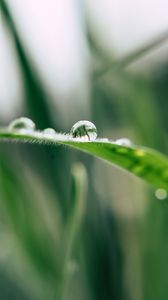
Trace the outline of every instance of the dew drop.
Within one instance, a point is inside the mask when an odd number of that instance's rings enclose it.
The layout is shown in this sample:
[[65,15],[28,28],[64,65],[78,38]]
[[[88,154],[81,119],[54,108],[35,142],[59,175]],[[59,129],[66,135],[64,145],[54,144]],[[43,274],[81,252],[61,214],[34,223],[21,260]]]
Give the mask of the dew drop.
[[165,189],[161,188],[160,188],[156,190],[155,193],[156,198],[160,200],[165,200],[167,197],[167,191]]
[[45,134],[47,134],[51,135],[56,134],[56,131],[52,128],[47,128],[43,130],[44,135]]
[[81,139],[92,141],[96,139],[97,135],[97,129],[95,125],[92,122],[84,120],[81,120],[74,124],[72,128],[71,129],[70,133],[72,134],[73,138],[83,138]]
[[9,131],[18,131],[23,130],[34,131],[35,129],[35,124],[31,119],[24,117],[20,117],[22,118],[18,118],[14,120],[10,123],[8,127],[9,129]]
[[132,143],[129,139],[125,138],[122,138],[117,140],[114,142],[118,145],[123,146],[128,146],[128,147],[132,145]]

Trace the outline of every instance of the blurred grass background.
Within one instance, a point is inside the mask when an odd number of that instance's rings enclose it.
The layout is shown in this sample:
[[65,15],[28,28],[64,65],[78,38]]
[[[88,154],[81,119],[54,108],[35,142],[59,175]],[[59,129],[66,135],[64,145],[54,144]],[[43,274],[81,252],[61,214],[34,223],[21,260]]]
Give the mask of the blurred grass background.
[[[163,201],[156,200],[154,189],[138,179],[101,161],[63,147],[12,144],[5,143],[0,145],[0,286],[1,300],[18,299],[34,300],[38,299],[99,300],[119,299],[130,300],[166,300],[168,296],[167,288],[168,284],[168,211],[167,200]],[[139,7],[137,0],[131,8],[131,1],[100,1],[98,9],[96,1],[73,1],[69,4],[65,1],[38,1],[34,1],[1,0],[0,7],[1,28],[0,43],[1,56],[0,63],[0,125],[7,125],[10,120],[23,115],[32,118],[38,129],[52,127],[59,131],[69,131],[73,123],[81,119],[90,120],[96,124],[99,136],[115,139],[122,137],[130,138],[133,142],[154,148],[166,154],[168,150],[167,135],[168,59],[166,42],[138,58],[132,63],[115,70],[115,63],[126,54],[145,45],[168,28],[168,21],[160,1],[146,7],[145,2]],[[136,20],[137,9],[142,13]]]

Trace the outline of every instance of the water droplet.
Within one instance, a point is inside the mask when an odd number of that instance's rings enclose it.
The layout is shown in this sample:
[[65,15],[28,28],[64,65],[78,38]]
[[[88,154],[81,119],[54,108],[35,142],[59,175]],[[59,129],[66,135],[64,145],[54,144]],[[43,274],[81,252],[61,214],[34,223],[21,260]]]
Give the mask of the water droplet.
[[31,119],[24,117],[20,117],[22,118],[18,118],[14,120],[10,123],[8,127],[9,129],[9,131],[16,131],[25,130],[34,131],[35,129],[35,124]]
[[161,188],[160,188],[156,190],[155,193],[156,198],[160,200],[165,200],[167,197],[167,191],[165,189]]
[[97,131],[96,127],[92,122],[84,120],[80,121],[78,121],[78,122],[74,124],[70,132],[72,134],[73,138],[80,138],[91,141],[95,140],[97,136]]
[[52,128],[47,128],[43,130],[44,135],[45,134],[47,134],[51,135],[56,134],[56,131]]
[[125,138],[123,138],[116,140],[115,143],[122,146],[128,146],[128,147],[132,145],[132,143],[129,139]]

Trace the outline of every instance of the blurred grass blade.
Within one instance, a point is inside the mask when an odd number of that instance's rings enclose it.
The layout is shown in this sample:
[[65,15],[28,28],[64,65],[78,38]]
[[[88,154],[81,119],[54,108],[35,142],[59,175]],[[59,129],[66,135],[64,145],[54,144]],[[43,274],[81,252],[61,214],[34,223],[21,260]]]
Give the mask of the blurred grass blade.
[[60,299],[65,299],[65,295],[67,290],[67,286],[73,274],[73,263],[75,264],[72,259],[73,259],[73,252],[81,226],[83,218],[85,211],[85,202],[86,204],[85,198],[87,186],[87,177],[85,167],[81,163],[77,163],[72,166],[71,191],[70,207],[69,209],[68,220],[66,224],[65,235],[65,241],[66,245],[63,266],[63,277],[61,290]]
[[162,33],[149,42],[144,45],[143,45],[130,53],[129,53],[122,58],[117,61],[117,60],[109,66],[109,65],[104,68],[98,75],[97,73],[96,79],[104,80],[107,77],[113,73],[118,72],[126,67],[140,59],[142,57],[149,53],[151,51],[160,46],[164,43],[168,41],[168,30],[166,30],[166,31]]
[[104,139],[99,139],[92,141],[84,141],[78,138],[78,139],[73,138],[69,135],[62,134],[46,135],[41,132],[37,131],[33,131],[29,133],[19,133],[9,132],[7,128],[6,130],[0,130],[0,140],[3,141],[5,140],[10,141],[16,141],[41,144],[46,144],[55,145],[60,144],[69,146],[75,148],[93,155],[105,160],[118,166],[128,171],[137,176],[142,178],[155,186],[165,188],[168,192],[168,158],[162,154],[152,149],[139,146],[121,146],[114,142],[108,141],[104,141]]
[[[37,121],[40,127],[52,126],[52,121],[50,115],[49,109],[47,105],[47,95],[41,83],[31,62],[29,57],[27,56],[23,45],[21,41],[11,13],[7,2],[2,0],[0,2],[0,6],[2,14],[3,21],[5,21],[7,28],[11,34],[13,42],[15,47],[19,65],[22,76],[22,80],[24,91],[24,99],[26,104],[26,108],[29,114],[33,115]],[[33,104],[36,102],[36,105]],[[40,106],[40,111],[39,109]]]
[[77,163],[72,166],[71,191],[71,206],[69,212],[68,220],[67,224],[68,236],[68,256],[70,256],[71,250],[73,246],[72,246],[81,224],[85,210],[85,198],[87,186],[87,177],[85,168],[81,163]]

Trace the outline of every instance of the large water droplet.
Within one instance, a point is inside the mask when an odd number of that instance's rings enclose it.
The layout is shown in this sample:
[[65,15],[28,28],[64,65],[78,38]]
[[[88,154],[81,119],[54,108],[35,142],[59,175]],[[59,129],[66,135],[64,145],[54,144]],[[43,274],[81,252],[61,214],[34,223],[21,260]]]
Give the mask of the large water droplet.
[[73,138],[83,138],[81,139],[92,141],[96,139],[97,135],[97,129],[95,125],[92,122],[84,120],[81,120],[74,124],[70,132],[72,134]]
[[52,128],[47,128],[43,130],[44,135],[45,134],[47,134],[51,135],[56,134],[56,131]]
[[155,193],[156,198],[160,200],[165,200],[167,197],[167,191],[165,189],[161,188],[160,188],[156,190]]
[[121,146],[128,146],[128,147],[132,145],[132,143],[129,139],[125,138],[123,138],[116,140],[115,143]]
[[9,131],[18,131],[23,130],[34,131],[35,129],[35,124],[31,119],[24,117],[20,117],[22,118],[18,118],[11,122],[8,127],[9,129]]

